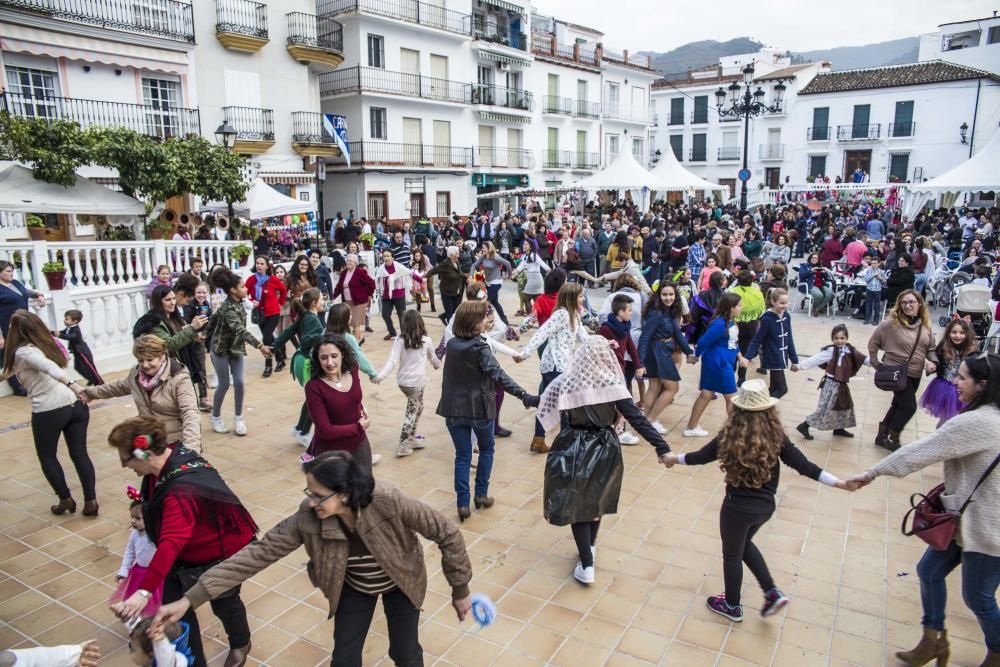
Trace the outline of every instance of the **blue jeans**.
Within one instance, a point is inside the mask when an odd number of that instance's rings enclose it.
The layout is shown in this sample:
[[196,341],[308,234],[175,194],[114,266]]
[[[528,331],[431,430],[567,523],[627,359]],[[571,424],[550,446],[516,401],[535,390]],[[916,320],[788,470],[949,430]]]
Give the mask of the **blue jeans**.
[[881,317],[881,291],[867,289],[865,295],[865,324],[878,324]]
[[946,551],[938,551],[928,548],[917,566],[921,589],[921,598],[923,611],[922,626],[943,631],[947,595],[946,576],[960,564],[962,565],[962,593],[965,604],[975,615],[984,634],[986,644],[990,651],[1000,652],[1000,612],[996,599],[996,592],[1000,582],[1000,558],[974,552],[964,551],[953,542]]
[[915,273],[915,280],[914,289],[918,292],[922,294],[927,283],[928,276],[925,272]]
[[475,479],[475,496],[487,496],[494,455],[494,420],[489,419],[479,420],[468,418],[446,418],[446,426],[452,438],[455,451],[454,476],[454,486],[457,497],[457,507],[466,507],[470,506],[470,491],[469,480],[473,449],[471,433],[475,433],[479,450],[479,456]]

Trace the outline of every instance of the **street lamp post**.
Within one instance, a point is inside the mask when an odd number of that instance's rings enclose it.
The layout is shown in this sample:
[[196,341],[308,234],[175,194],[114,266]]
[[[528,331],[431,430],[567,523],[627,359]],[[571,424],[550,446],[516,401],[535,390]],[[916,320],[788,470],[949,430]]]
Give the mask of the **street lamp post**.
[[[743,85],[734,80],[728,87],[729,95],[729,106],[726,108],[727,96],[726,89],[719,87],[715,93],[719,118],[729,117],[744,118],[743,170],[748,170],[749,118],[766,113],[780,113],[786,87],[780,78],[774,89],[775,94],[773,104],[768,105],[764,101],[766,94],[759,85],[755,91],[751,92],[754,76],[754,66],[751,62],[742,69]],[[742,180],[740,199],[740,217],[746,215],[748,206],[747,199],[748,195],[747,180]],[[741,97],[740,88],[744,89]]]
[[[217,129],[214,134],[218,142],[224,147],[227,152],[232,152],[234,148],[235,142],[238,132],[229,122],[228,120],[224,120]],[[229,224],[232,225],[234,212],[232,199],[227,197],[227,207]]]

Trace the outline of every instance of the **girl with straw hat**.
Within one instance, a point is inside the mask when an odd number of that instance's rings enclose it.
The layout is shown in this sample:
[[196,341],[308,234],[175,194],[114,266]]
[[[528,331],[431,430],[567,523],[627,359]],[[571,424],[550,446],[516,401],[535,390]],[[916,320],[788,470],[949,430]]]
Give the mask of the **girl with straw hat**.
[[749,567],[764,592],[764,603],[760,613],[765,617],[773,615],[788,603],[786,596],[776,587],[763,556],[751,539],[774,514],[781,462],[812,479],[845,490],[855,490],[861,485],[842,481],[810,462],[785,434],[776,406],[779,399],[771,397],[766,383],[758,378],[743,383],[732,402],[733,412],[718,435],[698,451],[682,454],[667,454],[659,459],[669,467],[675,464],[701,465],[718,460],[726,476],[726,493],[720,510],[720,530],[722,542],[725,593],[707,598],[708,609],[736,622],[742,621],[741,591],[744,562]]

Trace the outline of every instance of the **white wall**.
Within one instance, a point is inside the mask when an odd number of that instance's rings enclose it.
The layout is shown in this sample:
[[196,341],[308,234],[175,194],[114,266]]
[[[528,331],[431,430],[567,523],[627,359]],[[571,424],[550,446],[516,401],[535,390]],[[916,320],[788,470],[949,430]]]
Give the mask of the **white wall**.
[[[939,27],[937,31],[920,36],[918,61],[943,60],[965,66],[993,72],[1000,72],[1000,41],[988,44],[990,28],[1000,26],[1000,16],[985,19],[944,25]],[[967,48],[943,51],[942,47],[946,36],[956,35],[974,30],[980,31],[978,44]]]

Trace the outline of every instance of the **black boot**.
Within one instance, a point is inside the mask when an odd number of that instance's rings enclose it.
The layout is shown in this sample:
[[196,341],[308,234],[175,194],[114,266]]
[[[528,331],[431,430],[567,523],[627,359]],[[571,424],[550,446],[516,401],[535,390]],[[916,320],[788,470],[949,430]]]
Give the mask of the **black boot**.
[[901,441],[901,433],[898,431],[894,431],[890,429],[887,437],[888,447],[889,451],[896,451],[902,446]]
[[833,430],[833,435],[841,437],[853,438],[854,434],[846,430],[841,428],[842,429],[837,429]]
[[890,449],[887,440],[889,431],[888,430],[888,426],[883,422],[879,422],[878,432],[875,438],[874,444],[882,448]]
[[268,358],[265,362],[265,366],[262,377],[267,378],[271,376],[273,371],[272,364],[272,359]]
[[796,429],[803,437],[806,440],[813,440],[814,436],[811,435],[809,431],[809,425],[807,421],[804,421],[797,426]]

